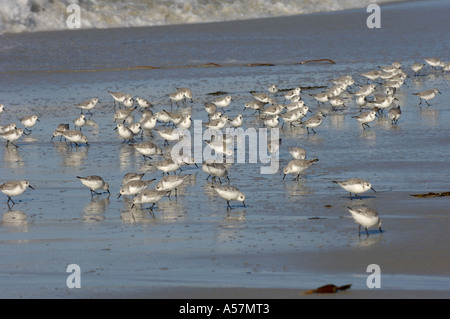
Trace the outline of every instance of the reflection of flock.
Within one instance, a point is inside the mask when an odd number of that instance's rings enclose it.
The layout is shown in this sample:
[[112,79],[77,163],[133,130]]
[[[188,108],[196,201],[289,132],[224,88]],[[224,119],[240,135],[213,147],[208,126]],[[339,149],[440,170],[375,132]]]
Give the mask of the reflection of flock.
[[[251,91],[252,100],[244,104],[244,111],[253,109],[257,122],[268,128],[284,128],[285,124],[291,128],[299,126],[306,128],[306,134],[314,134],[329,113],[338,114],[340,110],[348,108],[347,102],[341,94],[345,92],[352,95],[359,112],[351,117],[358,122],[363,130],[370,129],[369,124],[375,121],[386,110],[392,125],[397,125],[402,113],[399,105],[395,106],[397,99],[396,94],[408,76],[402,69],[400,61],[360,74],[368,81],[353,92],[349,91],[355,84],[352,76],[346,75],[332,80],[332,85],[322,92],[310,95],[322,108],[309,117],[307,112],[312,113],[301,96],[302,89],[298,87],[287,90],[279,90],[276,84],[268,86],[268,93]],[[152,190],[148,188],[156,179],[142,180],[143,174],[125,175],[118,197],[131,196],[131,209],[138,205],[151,204],[151,210],[161,199],[174,193],[177,198],[177,190],[190,175],[181,176],[174,173],[186,165],[197,165],[193,159],[187,155],[167,156],[154,140],[144,140],[144,132],[153,139],[155,132],[164,142],[164,146],[184,138],[183,130],[190,130],[192,122],[190,111],[183,109],[176,112],[164,110],[153,113],[151,102],[140,97],[133,98],[129,93],[107,91],[114,100],[114,115],[115,129],[125,145],[130,144],[146,161],[155,156],[164,157],[160,161],[149,163],[151,167],[163,172],[163,177]],[[224,137],[205,142],[222,159],[218,161],[203,161],[202,171],[212,178],[212,192],[227,201],[227,210],[232,208],[230,201],[240,201],[245,208],[246,196],[236,186],[222,185],[222,180],[231,180],[227,177],[233,163],[224,163],[222,158],[233,156],[234,138]],[[75,129],[70,129],[69,124],[60,124],[53,133],[52,140],[56,137],[67,142],[70,147],[78,147],[82,144],[89,146],[88,139],[81,131],[85,126],[94,123],[85,114],[92,116],[92,112],[99,102],[97,97],[76,105],[82,112],[73,122]],[[204,103],[204,109],[209,120],[203,126],[216,130],[241,127],[246,121],[241,112],[235,116],[224,115],[234,99],[222,91],[226,95]],[[7,149],[15,149],[19,147],[14,143],[24,135],[29,135],[39,119],[35,114],[19,119],[24,128],[19,128],[13,123],[0,127],[0,136],[5,139]],[[292,158],[283,170],[283,180],[288,173],[294,175],[294,180],[299,180],[302,173],[319,159],[306,159],[306,151],[300,146],[288,147]],[[355,221],[366,230],[371,227],[377,227],[381,230],[381,221],[378,213],[368,206],[347,207]],[[27,180],[6,181],[0,185],[0,189],[7,197],[7,205],[15,204],[12,197],[22,195],[27,188],[33,188]],[[340,187],[357,197],[373,187],[369,182],[359,178],[353,178],[343,181],[335,181]],[[98,190],[104,190],[110,194],[109,185],[102,177],[94,175],[77,178],[91,191],[91,197],[101,195]],[[167,95],[171,106],[193,102],[193,94],[189,88],[178,88],[175,92]],[[435,58],[431,58],[422,63],[413,63],[411,69],[417,77],[427,64],[434,69],[441,68],[443,72],[450,70],[450,64]],[[413,94],[420,98],[419,105],[424,101],[428,105],[441,92],[434,88]],[[280,151],[282,139],[268,141],[269,154]],[[130,123],[133,112],[138,109],[141,115],[138,121]],[[0,104],[0,113],[5,112],[5,107]],[[277,101],[278,97],[284,98],[283,104]],[[327,104],[331,107],[328,111],[324,108]],[[142,142],[135,141],[140,137]]]

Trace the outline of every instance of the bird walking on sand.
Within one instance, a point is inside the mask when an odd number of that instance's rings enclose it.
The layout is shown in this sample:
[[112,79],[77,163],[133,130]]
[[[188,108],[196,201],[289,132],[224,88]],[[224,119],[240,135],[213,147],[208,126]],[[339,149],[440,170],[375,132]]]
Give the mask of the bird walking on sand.
[[94,193],[96,195],[102,195],[95,190],[100,189],[106,190],[109,195],[110,193],[109,188],[109,184],[103,180],[103,178],[99,176],[93,175],[84,177],[76,176],[81,182],[84,185],[89,188],[91,193],[91,197],[93,197]]
[[19,128],[15,129],[12,129],[2,133],[0,133],[0,136],[6,140],[7,141],[6,145],[7,147],[10,143],[11,144],[16,147],[18,147],[17,145],[13,143],[13,142],[17,140],[22,136],[24,132],[23,129]]
[[355,197],[361,197],[357,194],[362,194],[370,189],[375,192],[376,192],[374,188],[372,187],[371,183],[365,180],[358,178],[351,178],[346,180],[340,181],[334,181],[332,182],[336,183],[344,189],[350,193],[350,199],[352,199],[352,193],[355,194]]
[[419,105],[423,104],[422,103],[422,100],[425,100],[426,104],[429,106],[431,105],[427,102],[430,100],[435,98],[438,93],[441,94],[441,92],[436,88],[434,89],[427,90],[422,92],[414,93],[412,94],[417,96],[420,98],[420,102]]
[[377,227],[382,234],[381,223],[381,219],[377,211],[374,210],[374,209],[363,206],[357,206],[355,207],[347,207],[353,218],[355,222],[359,224],[359,237],[361,232],[361,227],[362,225],[365,229],[367,236],[369,236],[368,228],[373,227]]
[[301,173],[316,162],[319,160],[317,159],[313,159],[309,160],[303,159],[292,159],[286,166],[283,170],[284,175],[283,178],[284,180],[287,174],[296,174],[296,177],[293,179],[298,181]]
[[311,117],[307,120],[301,123],[307,128],[307,133],[310,134],[309,129],[310,128],[315,133],[316,133],[314,129],[321,125],[323,121],[323,117],[326,117],[320,110],[317,114]]
[[243,203],[244,207],[246,207],[245,204],[245,195],[241,192],[240,192],[238,188],[233,186],[214,185],[210,186],[213,188],[218,195],[227,201],[227,209],[231,209],[230,201],[239,201]]
[[397,107],[391,108],[388,113],[389,118],[391,119],[391,123],[394,125],[395,123],[396,125],[398,121],[401,116],[401,112],[400,105]]
[[39,121],[40,121],[37,115],[32,115],[30,116],[24,117],[20,119],[20,121],[24,126],[27,133],[23,133],[28,136],[31,132],[30,128],[31,128]]
[[11,197],[20,195],[25,192],[25,191],[28,187],[34,190],[34,189],[30,184],[28,180],[16,180],[12,181],[8,181],[0,185],[0,191],[5,194],[8,198],[7,203],[9,207],[9,202],[13,202],[13,206],[15,203]]

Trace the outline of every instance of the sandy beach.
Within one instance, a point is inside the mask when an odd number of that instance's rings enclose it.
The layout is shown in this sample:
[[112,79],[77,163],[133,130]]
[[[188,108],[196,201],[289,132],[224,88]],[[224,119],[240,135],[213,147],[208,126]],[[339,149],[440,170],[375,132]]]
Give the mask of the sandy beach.
[[[15,204],[9,209],[6,195],[0,193],[0,297],[4,299],[138,298],[159,299],[253,299],[362,298],[411,299],[450,298],[449,196],[421,198],[410,195],[449,191],[450,121],[450,71],[434,70],[426,64],[420,76],[414,76],[411,65],[433,56],[449,62],[450,1],[415,1],[381,6],[381,29],[368,29],[366,9],[228,22],[130,28],[37,32],[0,35],[0,102],[6,109],[0,116],[0,126],[14,122],[23,127],[18,119],[35,113],[41,120],[13,146],[0,142],[0,182],[26,178],[34,188],[14,198]],[[203,103],[228,94],[234,98],[225,113],[231,117],[243,113],[245,129],[265,127],[257,114],[243,106],[253,98],[249,91],[267,92],[267,87],[274,83],[284,90],[302,86],[301,96],[313,114],[322,110],[326,115],[322,124],[310,135],[304,126],[280,128],[279,170],[274,174],[260,174],[263,163],[235,163],[229,170],[230,183],[246,194],[245,205],[233,200],[229,211],[225,200],[214,194],[208,175],[194,165],[183,166],[180,175],[191,175],[174,196],[160,200],[153,212],[133,206],[131,197],[118,197],[123,176],[128,172],[144,173],[144,179],[157,179],[149,186],[152,190],[163,175],[152,164],[161,158],[146,159],[116,134],[112,98],[107,91],[122,91],[151,100],[154,112],[165,110],[190,112],[193,120],[208,122]],[[359,86],[367,83],[362,73],[399,61],[409,77],[395,95],[403,113],[397,125],[392,125],[386,110],[364,130],[352,116],[361,113],[352,93],[343,92],[346,107],[335,111],[327,104],[322,106],[310,96],[333,85],[331,80],[349,74]],[[83,130],[90,144],[72,148],[65,140],[51,137],[58,124],[70,123],[81,113],[75,105],[96,96],[100,101]],[[375,209],[381,216],[383,233],[376,228],[360,232],[346,207],[360,204]],[[306,149],[308,159],[320,159],[294,182],[292,174],[283,179],[283,169],[292,158],[287,147],[300,146]],[[332,181],[353,177],[368,179],[376,191],[362,194],[362,199],[349,199],[349,194]],[[75,176],[99,175],[110,184],[110,193],[91,197],[90,192]],[[188,87],[194,92],[193,103],[171,107],[167,94],[180,87]],[[325,284],[351,285],[351,289],[333,294],[302,294]],[[81,288],[67,287],[67,265],[80,265]],[[381,288],[368,288],[368,265],[379,265]],[[412,93],[435,88],[441,92],[427,105]],[[145,133],[142,140],[152,140],[168,154],[174,142],[165,147],[163,138]],[[136,110],[128,123],[138,120],[141,114]],[[332,60],[302,64],[298,62],[322,59]],[[276,98],[283,104],[282,92]]]

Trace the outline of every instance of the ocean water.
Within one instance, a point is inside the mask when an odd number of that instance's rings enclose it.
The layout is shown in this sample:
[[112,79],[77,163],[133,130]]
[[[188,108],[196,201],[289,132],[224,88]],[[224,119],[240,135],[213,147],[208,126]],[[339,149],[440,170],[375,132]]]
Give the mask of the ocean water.
[[[8,33],[0,35],[0,103],[5,105],[0,124],[5,125],[31,113],[37,114],[40,120],[30,134],[17,141],[18,147],[0,147],[2,181],[27,177],[35,188],[16,198],[14,208],[2,203],[0,293],[1,297],[96,297],[171,287],[198,287],[311,288],[332,282],[339,284],[353,283],[353,289],[366,289],[366,266],[376,261],[388,276],[382,287],[391,289],[448,291],[448,261],[440,257],[448,251],[448,198],[416,199],[410,194],[448,190],[449,125],[449,73],[425,67],[422,75],[414,78],[410,65],[432,55],[449,62],[449,1],[421,1],[382,6],[382,29],[367,29],[365,8],[306,15],[225,22],[161,26]],[[145,172],[145,179],[163,176],[118,136],[115,130],[113,102],[107,91],[121,91],[146,98],[154,104],[154,111],[184,109],[191,112],[194,120],[208,121],[202,105],[216,97],[211,93],[226,92],[235,100],[226,111],[230,117],[242,113],[245,119],[243,128],[264,127],[258,115],[242,108],[252,99],[250,91],[265,91],[273,82],[283,89],[303,86],[302,97],[314,113],[321,109],[327,116],[315,134],[308,134],[304,127],[282,128],[278,171],[274,174],[260,175],[261,163],[235,163],[229,171],[230,182],[246,194],[246,207],[236,201],[228,211],[225,201],[215,195],[205,173],[194,166],[183,167],[181,174],[190,174],[192,178],[178,192],[178,198],[164,198],[151,215],[148,209],[131,208],[130,198],[117,198],[122,176],[129,172]],[[367,82],[360,74],[399,60],[410,77],[396,94],[403,111],[398,125],[392,125],[386,116],[381,116],[364,131],[352,117],[360,112],[350,92],[343,93],[347,107],[334,112],[329,105],[321,106],[309,96],[331,86],[331,79],[350,74],[360,86]],[[84,131],[91,146],[70,147],[67,142],[51,138],[58,123],[71,123],[81,112],[74,105],[95,96],[101,100]],[[382,217],[384,234],[372,229],[369,237],[361,235],[345,207],[356,203],[376,208]],[[289,176],[283,180],[282,169],[290,159],[288,146],[303,146],[307,151],[307,157],[320,159],[296,182]],[[362,200],[350,200],[347,193],[331,181],[358,176],[370,180],[377,193],[365,193]],[[102,175],[110,185],[111,195],[91,198],[89,191],[75,176]],[[194,102],[171,108],[168,96],[176,87],[190,87],[194,94]],[[75,290],[66,288],[66,266],[74,263],[81,266],[82,289]],[[426,107],[412,93],[435,87],[442,92]],[[330,59],[336,63],[325,62],[297,63],[316,59]],[[163,147],[163,140],[155,135],[154,141]],[[248,66],[254,63],[267,63],[271,66]],[[429,22],[411,25],[410,20]]]
[[[359,1],[355,0],[337,1],[326,0],[314,1],[300,1],[286,0],[282,1],[266,0],[237,1],[201,0],[190,0],[186,1],[176,0],[137,0],[125,1],[91,0],[87,1],[75,0],[5,0],[0,3],[0,33],[11,32],[25,32],[59,30],[68,29],[67,21],[70,15],[77,11],[69,5],[75,5],[79,8],[81,28],[113,28],[181,24],[240,20],[245,19],[283,16],[333,11],[365,7],[373,1]],[[393,1],[376,1],[380,4]]]

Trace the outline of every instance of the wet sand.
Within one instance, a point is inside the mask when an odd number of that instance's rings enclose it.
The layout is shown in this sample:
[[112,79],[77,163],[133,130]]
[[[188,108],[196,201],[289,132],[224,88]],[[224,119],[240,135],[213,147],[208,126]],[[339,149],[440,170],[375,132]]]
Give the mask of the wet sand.
[[[251,100],[250,90],[262,91],[273,82],[284,88],[329,86],[331,79],[350,73],[361,84],[361,73],[399,60],[408,74],[412,75],[409,65],[428,56],[437,56],[448,62],[448,3],[416,3],[382,7],[382,29],[370,30],[365,27],[366,12],[361,10],[283,18],[185,26],[45,33],[30,35],[3,35],[6,44],[19,43],[15,49],[2,51],[1,96],[8,110],[0,115],[1,126],[35,112],[41,119],[29,135],[18,141],[19,148],[0,147],[2,181],[26,177],[35,188],[14,199],[17,203],[9,210],[5,200],[0,228],[0,298],[251,298],[448,298],[450,294],[449,263],[449,197],[415,198],[411,194],[449,191],[449,126],[450,74],[425,68],[423,76],[410,78],[397,94],[403,113],[397,127],[382,116],[365,131],[351,117],[359,112],[351,95],[347,109],[335,112],[328,107],[320,107],[307,95],[321,90],[305,90],[302,96],[313,111],[323,110],[328,116],[315,134],[308,134],[303,127],[281,130],[280,169],[290,160],[287,146],[303,146],[310,158],[320,158],[298,182],[283,178],[282,170],[273,175],[259,175],[261,164],[234,164],[230,172],[231,185],[237,185],[246,195],[246,207],[233,201],[231,211],[227,211],[225,201],[215,196],[204,173],[194,166],[184,167],[181,173],[192,175],[176,198],[166,198],[159,202],[153,216],[147,209],[132,209],[130,199],[117,198],[123,174],[130,172],[145,172],[145,179],[163,176],[114,132],[112,99],[106,91],[121,90],[152,99],[155,111],[170,108],[167,96],[175,87],[192,87],[195,102],[183,107],[192,109],[193,119],[206,120],[202,102],[212,100],[211,92],[228,91],[236,100],[227,112],[231,115],[245,114],[245,127],[262,127],[261,121],[248,110],[242,111],[244,103]],[[70,147],[67,142],[50,139],[58,123],[71,123],[80,112],[74,105],[96,95],[101,101],[84,130],[91,146]],[[346,207],[355,203],[376,208],[383,221],[383,233],[371,228],[368,238],[351,218]],[[331,181],[351,177],[369,178],[377,193],[364,193],[361,199],[350,200],[347,193]],[[75,176],[100,175],[111,184],[111,196],[101,195],[91,200],[90,193]],[[349,291],[323,295],[304,295],[300,293],[330,283],[338,285],[353,284]],[[81,269],[81,289],[69,289],[66,285],[68,264],[79,264]],[[369,264],[378,264],[381,270],[381,288],[369,289],[366,284]],[[439,87],[442,93],[425,107],[412,92]],[[336,62],[295,65],[299,60],[329,58]],[[125,69],[135,65],[164,66],[160,69]],[[72,42],[78,39],[82,50],[71,56]],[[245,67],[249,63],[274,63],[271,67]],[[223,67],[192,67],[201,64],[215,62]],[[428,22],[424,25],[410,24],[410,18]],[[146,54],[144,49],[153,45],[158,49]],[[231,42],[216,41],[220,35]],[[44,47],[55,48],[55,52],[45,52]]]

